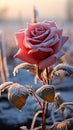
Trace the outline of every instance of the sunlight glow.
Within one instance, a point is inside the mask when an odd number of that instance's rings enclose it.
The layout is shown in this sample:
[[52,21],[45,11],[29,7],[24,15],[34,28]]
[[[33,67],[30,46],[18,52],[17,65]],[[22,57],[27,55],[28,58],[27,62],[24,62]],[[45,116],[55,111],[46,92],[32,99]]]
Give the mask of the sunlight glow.
[[11,0],[13,1],[9,0],[0,0],[0,8],[2,8],[6,6],[7,8],[8,6],[8,17],[11,18],[13,17],[14,18],[18,17],[19,13],[21,13],[23,17],[31,17],[32,11],[33,6],[36,6],[37,9],[39,13],[40,18],[41,17],[48,17],[46,16],[51,17],[61,16],[60,17],[62,16],[62,18],[64,14],[65,16],[65,7],[67,0],[60,0],[62,1],[58,0],[54,0],[56,1],[50,0]]

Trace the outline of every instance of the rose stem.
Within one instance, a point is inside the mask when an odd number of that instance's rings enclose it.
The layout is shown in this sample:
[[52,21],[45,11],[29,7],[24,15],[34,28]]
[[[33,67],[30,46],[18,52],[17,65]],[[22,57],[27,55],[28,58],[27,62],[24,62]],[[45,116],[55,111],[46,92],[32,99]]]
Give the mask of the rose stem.
[[[45,130],[46,128],[46,120],[48,109],[48,103],[45,101],[43,101],[42,116],[42,130]],[[46,83],[44,84],[49,84],[49,79],[48,68],[46,66]],[[39,72],[39,66],[38,68],[38,72]],[[40,73],[38,73],[38,74],[39,74]]]
[[41,103],[34,90],[33,89],[33,88],[28,89],[30,90],[30,91],[33,95],[36,100],[39,104],[41,108],[43,107]]
[[[48,103],[46,103],[45,115],[45,120],[46,120],[47,116],[48,108]],[[46,121],[45,121],[45,122],[46,122]]]
[[48,72],[48,68],[46,66],[46,74],[47,80],[47,84],[49,84],[49,78],[48,80],[49,75]]
[[[46,66],[46,71],[47,83],[49,86],[49,79],[48,68]],[[46,103],[46,107],[45,116],[45,120],[46,120],[48,109],[48,103]]]
[[[43,101],[43,105],[42,114],[42,130],[45,130],[46,128],[46,120],[48,108],[48,103],[45,102],[47,101]],[[49,84],[48,75],[48,68],[46,68],[46,84]]]
[[33,94],[37,101],[41,107],[42,109],[42,105],[38,98],[36,94],[35,93]]
[[45,121],[45,101],[43,101],[43,105],[42,112],[42,130],[45,130],[46,126],[45,125],[46,121],[45,123],[46,119]]

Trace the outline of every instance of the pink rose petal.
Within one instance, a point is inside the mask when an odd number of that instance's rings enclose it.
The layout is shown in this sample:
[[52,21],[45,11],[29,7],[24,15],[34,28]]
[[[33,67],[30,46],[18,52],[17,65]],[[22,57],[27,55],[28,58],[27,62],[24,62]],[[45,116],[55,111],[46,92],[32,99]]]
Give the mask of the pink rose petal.
[[47,23],[45,24],[51,27],[57,27],[56,23],[52,21],[43,21],[44,24]]
[[35,35],[35,32],[36,31],[32,30],[31,33],[33,37],[33,38],[37,36],[36,35],[40,35],[44,33],[46,31],[42,30],[43,31],[37,31]]
[[58,29],[56,33],[58,34],[60,41],[59,39],[59,44],[57,48],[57,51],[54,52],[56,52],[60,50],[61,49],[62,39],[62,34],[63,30],[62,29]]
[[20,31],[22,32],[15,33],[16,43],[17,44],[19,48],[24,49],[24,47],[23,43],[25,35],[24,32]]
[[49,57],[44,60],[40,61],[39,66],[40,69],[42,69],[46,67],[48,67],[55,63],[56,61],[56,57],[53,55]]
[[57,27],[56,23],[52,21],[50,21],[51,28],[52,27]]
[[27,41],[28,40],[24,41],[24,45],[26,48],[30,48],[34,49],[42,47],[49,47],[57,43],[58,41],[59,43],[59,39],[57,35],[56,34],[55,38],[52,38],[46,42],[42,43],[44,42],[37,44],[33,44]]
[[41,24],[42,23],[34,23],[32,24],[28,24],[28,28],[30,31],[35,29],[36,28],[40,28]]
[[57,42],[52,46],[50,47],[53,47],[54,53],[57,53],[59,50],[59,41]]
[[31,38],[28,37],[27,40],[28,41],[35,45],[35,44],[42,43],[40,42],[42,41]]
[[46,42],[52,38],[54,38],[52,37],[56,35],[55,34],[56,28],[52,29],[54,28],[51,28],[50,33],[43,42]]
[[15,56],[14,57],[14,58],[18,58],[23,61],[33,64],[37,64],[38,60],[37,62],[36,60],[32,58],[32,55],[28,55],[26,49],[25,51],[20,49],[19,49]]
[[63,36],[62,38],[62,42],[61,46],[65,45],[63,44],[70,38],[67,36]]
[[60,39],[62,37],[63,29],[57,29],[56,31],[56,35],[57,33]]
[[59,51],[68,39],[70,37],[66,36],[62,36],[61,40],[60,38],[61,42],[60,40]]
[[63,56],[64,54],[64,52],[60,51],[55,54],[54,55],[57,59]]
[[64,55],[64,53],[60,51],[60,52],[57,53],[49,57],[44,60],[40,61],[39,66],[40,69],[42,69],[46,67],[48,67],[54,64],[58,58],[59,58]]
[[[33,36],[30,30],[26,29],[25,30],[25,37],[30,37],[31,38]],[[33,31],[34,31],[34,30],[33,29]]]
[[45,52],[53,53],[53,49],[51,48],[37,48],[35,49],[30,50],[29,49],[28,54],[31,53],[38,52],[38,51],[42,52],[42,55],[44,51]]
[[45,38],[47,38],[45,37],[49,34],[49,30],[46,31],[42,34],[35,37],[34,38],[34,39],[43,40]]

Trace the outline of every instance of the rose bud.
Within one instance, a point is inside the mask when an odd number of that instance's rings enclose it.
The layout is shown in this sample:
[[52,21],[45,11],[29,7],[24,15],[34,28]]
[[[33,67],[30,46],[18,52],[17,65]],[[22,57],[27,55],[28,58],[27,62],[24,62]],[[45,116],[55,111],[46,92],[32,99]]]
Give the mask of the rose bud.
[[26,101],[28,97],[29,93],[27,89],[23,86],[17,83],[13,84],[8,90],[8,98],[11,103],[17,108],[20,110],[22,109],[22,108],[26,103]]
[[55,93],[54,86],[55,85],[45,85],[43,86],[36,91],[36,94],[45,101],[50,102],[48,103],[54,102]]

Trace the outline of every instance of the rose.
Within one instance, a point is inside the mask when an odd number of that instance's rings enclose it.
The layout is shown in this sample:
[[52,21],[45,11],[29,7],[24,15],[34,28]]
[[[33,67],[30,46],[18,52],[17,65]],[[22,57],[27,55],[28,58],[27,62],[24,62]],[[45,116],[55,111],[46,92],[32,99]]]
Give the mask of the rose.
[[15,35],[17,42],[18,47],[20,48],[17,53],[17,54],[13,57],[18,58],[24,61],[29,63],[38,65],[40,69],[50,66],[55,63],[57,58],[60,58],[63,54],[62,50],[61,49],[64,44],[68,39],[68,37],[66,36],[62,36],[63,29],[62,31],[62,29],[58,29],[55,23],[56,22],[49,21],[51,22],[44,21],[46,22],[44,22],[29,24],[25,30],[21,30],[15,34]]

